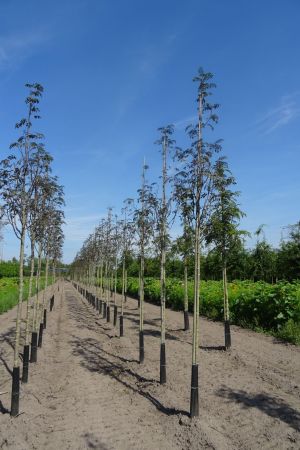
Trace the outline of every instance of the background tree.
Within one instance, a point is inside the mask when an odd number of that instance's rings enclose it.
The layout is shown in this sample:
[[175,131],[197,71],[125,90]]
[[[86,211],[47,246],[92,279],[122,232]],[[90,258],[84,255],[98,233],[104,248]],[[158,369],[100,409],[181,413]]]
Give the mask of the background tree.
[[251,251],[252,271],[252,277],[254,281],[263,280],[269,282],[273,282],[276,278],[276,273],[277,255],[269,243],[267,242],[264,230],[265,224],[261,224],[258,228],[254,233],[257,238],[256,244],[255,248]]
[[183,269],[184,286],[184,330],[188,331],[190,327],[189,322],[189,316],[188,311],[189,307],[188,296],[188,284],[189,266],[191,265],[193,256],[193,231],[190,226],[189,222],[183,210],[181,214],[181,218],[183,229],[183,235],[176,239],[173,245],[173,251],[182,257],[183,261],[183,267],[180,271],[180,277]]
[[278,254],[278,278],[282,279],[286,279],[290,281],[294,280],[299,279],[300,275],[300,221],[295,224],[288,226],[288,236],[287,240],[282,240]]
[[230,322],[230,318],[228,294],[227,269],[227,261],[228,255],[236,242],[244,232],[238,230],[241,217],[244,215],[238,206],[237,199],[239,192],[232,190],[232,186],[236,184],[235,180],[230,171],[227,162],[224,158],[219,158],[216,163],[214,170],[214,186],[216,193],[214,204],[214,210],[211,216],[206,236],[206,241],[208,244],[213,243],[217,252],[221,256],[222,268],[224,307],[224,323],[225,345],[226,349],[230,348],[231,344]]

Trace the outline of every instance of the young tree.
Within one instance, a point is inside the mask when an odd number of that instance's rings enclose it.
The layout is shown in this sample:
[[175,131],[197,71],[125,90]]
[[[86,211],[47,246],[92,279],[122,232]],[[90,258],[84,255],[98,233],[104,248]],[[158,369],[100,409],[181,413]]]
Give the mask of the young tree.
[[133,200],[129,198],[124,201],[124,207],[122,211],[124,216],[123,223],[123,229],[122,252],[122,292],[121,301],[120,324],[120,337],[124,336],[124,304],[126,300],[127,290],[127,255],[130,250],[133,238],[134,231],[133,222],[129,220],[132,210]]
[[43,181],[43,195],[41,200],[42,206],[42,211],[40,219],[38,223],[38,240],[41,246],[41,250],[46,260],[45,271],[45,284],[43,294],[43,298],[41,307],[38,311],[38,322],[35,329],[39,330],[39,347],[42,347],[43,331],[46,325],[46,317],[47,313],[46,304],[46,291],[48,284],[49,260],[49,248],[51,244],[50,238],[54,239],[51,233],[55,229],[57,233],[62,233],[61,228],[63,224],[63,219],[64,215],[61,209],[64,205],[64,197],[63,188],[60,184],[59,186],[57,177],[51,177],[47,172],[47,175]]
[[106,300],[103,317],[108,321],[106,322],[110,322],[110,276],[112,251],[112,207],[108,208],[108,212],[106,224],[106,231],[105,248],[104,252],[105,256],[105,274],[106,296]]
[[[33,196],[29,211],[29,215],[28,232],[30,239],[31,252],[30,259],[30,269],[29,290],[26,313],[25,340],[23,355],[23,367],[22,380],[25,384],[28,380],[29,356],[30,326],[31,319],[30,314],[32,306],[30,302],[32,291],[32,285],[34,276],[35,262],[35,246],[38,241],[44,239],[46,232],[43,227],[44,218],[47,213],[47,197],[51,197],[51,178],[49,178],[50,166],[52,159],[49,154],[49,157],[42,171],[36,179]],[[32,350],[31,355],[32,362],[36,362],[37,342],[37,333],[32,326]],[[48,263],[46,263],[47,271],[48,273]]]
[[152,191],[152,185],[149,185],[146,181],[146,171],[148,167],[144,162],[142,172],[142,184],[141,189],[138,190],[138,199],[139,207],[135,212],[135,220],[138,237],[138,242],[140,257],[140,273],[139,296],[139,362],[143,364],[144,358],[144,283],[145,261],[145,252],[148,245],[153,234],[154,220],[153,210],[154,198]]
[[166,263],[168,224],[168,217],[170,213],[170,201],[167,200],[167,192],[166,194],[168,180],[167,163],[168,152],[174,141],[171,139],[174,129],[172,125],[169,125],[158,129],[161,134],[160,139],[156,143],[161,146],[162,160],[162,196],[158,208],[158,224],[159,238],[160,260],[160,267],[161,271],[160,276],[161,300],[161,327],[160,350],[160,383],[165,385],[166,381],[166,320],[165,316],[166,304]]
[[29,90],[29,94],[26,99],[26,104],[28,109],[26,118],[21,119],[16,125],[16,129],[22,129],[22,133],[16,142],[12,144],[10,148],[17,149],[19,154],[9,156],[1,162],[0,169],[0,189],[6,216],[20,242],[19,267],[19,299],[17,309],[17,314],[15,338],[12,386],[11,416],[17,416],[19,412],[19,398],[20,388],[19,381],[20,373],[19,350],[22,305],[23,295],[23,277],[25,241],[28,223],[29,210],[37,177],[40,171],[40,163],[44,160],[43,155],[48,158],[43,146],[39,141],[44,137],[39,133],[32,131],[32,121],[40,118],[38,105],[43,92],[43,88],[39,83],[25,85]]
[[114,308],[114,318],[113,323],[115,327],[117,324],[118,306],[116,301],[117,289],[117,283],[118,263],[120,250],[122,238],[122,225],[121,221],[118,221],[118,217],[119,216],[115,215],[115,219],[113,243],[113,253],[114,257],[113,270],[113,282],[114,298],[113,302]]
[[193,231],[194,255],[195,262],[194,275],[194,304],[193,327],[191,392],[190,413],[191,417],[199,416],[198,356],[197,355],[199,344],[199,312],[200,278],[201,244],[204,238],[207,221],[211,209],[213,198],[213,188],[212,161],[213,155],[221,149],[220,140],[213,143],[205,142],[203,136],[205,129],[210,128],[219,120],[215,112],[219,105],[208,102],[208,98],[211,94],[211,90],[216,86],[212,82],[213,74],[205,72],[199,68],[198,75],[192,80],[198,84],[197,106],[198,104],[198,121],[196,125],[187,127],[187,131],[191,141],[190,147],[186,149],[177,149],[176,154],[177,162],[179,166],[175,179],[175,195],[180,209],[185,211],[186,216]]
[[224,324],[225,348],[229,349],[231,346],[230,319],[228,293],[227,273],[228,261],[228,256],[231,250],[235,247],[236,243],[245,232],[238,230],[240,220],[244,215],[238,206],[237,199],[239,192],[232,190],[232,186],[236,184],[235,180],[230,171],[227,162],[225,158],[221,158],[216,161],[214,172],[214,184],[216,191],[216,195],[214,205],[214,211],[210,218],[206,240],[208,244],[213,243],[217,251],[221,256],[222,266],[224,309]]

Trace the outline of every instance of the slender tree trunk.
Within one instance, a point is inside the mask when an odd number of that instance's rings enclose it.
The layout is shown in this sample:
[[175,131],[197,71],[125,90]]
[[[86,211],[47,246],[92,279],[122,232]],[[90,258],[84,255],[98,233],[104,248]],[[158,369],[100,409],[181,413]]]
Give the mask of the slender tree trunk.
[[200,247],[199,224],[196,224],[195,237],[195,262],[194,285],[194,302],[193,325],[192,354],[192,368],[191,389],[191,393],[190,416],[192,417],[199,416],[199,398],[198,375],[198,365],[197,354],[199,343],[199,302],[200,280]]
[[123,253],[122,272],[122,290],[121,305],[120,324],[120,337],[124,336],[124,312],[125,292],[125,267],[126,263],[125,258],[125,248]]
[[127,282],[128,278],[127,274],[127,270],[125,267],[125,304],[127,300]]
[[188,258],[184,257],[184,329],[185,331],[189,330],[189,323],[188,304],[188,270],[187,259]]
[[139,299],[139,362],[142,363],[144,362],[144,242],[142,241],[141,249],[140,264],[140,285],[139,294],[140,292]]
[[166,381],[166,352],[165,341],[166,329],[165,316],[166,294],[166,252],[163,248],[161,256],[161,334],[160,357],[160,383],[165,385]]
[[40,294],[41,288],[40,284],[41,284],[42,261],[42,247],[40,244],[39,248],[38,267],[37,288],[38,295],[37,296],[37,313],[36,330],[38,333],[38,347],[42,347],[43,335],[43,302],[41,302],[41,298]]
[[45,277],[45,282],[43,294],[43,308],[42,315],[43,313],[42,320],[43,327],[45,330],[47,323],[47,308],[48,300],[46,299],[47,295],[48,280],[49,264],[49,260],[48,256],[46,256],[46,260]]
[[160,354],[160,383],[165,385],[166,381],[166,344],[165,340],[166,332],[166,320],[165,316],[166,308],[165,310],[166,304],[166,223],[167,219],[166,214],[166,188],[167,176],[166,157],[167,147],[165,138],[163,143],[163,147],[162,180],[162,194],[161,235],[161,303],[161,331]]
[[24,254],[25,238],[26,234],[25,219],[25,209],[23,206],[22,217],[22,227],[20,243],[19,264],[19,296],[18,301],[16,323],[15,334],[14,357],[13,363],[12,384],[11,406],[11,410],[10,414],[14,417],[19,414],[20,381],[20,373],[19,350],[20,336],[21,324],[22,312],[23,290],[24,281],[23,278]]
[[203,102],[203,98],[200,93],[199,98],[198,127],[197,161],[196,170],[196,187],[195,210],[195,250],[194,289],[194,304],[193,327],[192,356],[191,396],[190,405],[190,416],[195,417],[199,415],[199,391],[198,376],[199,370],[198,365],[197,354],[199,343],[199,308],[200,286],[200,272],[201,250],[201,243],[200,236],[201,226],[200,222],[201,214],[201,207],[200,203],[201,199],[202,181],[202,172],[201,168],[202,164],[202,124]]
[[100,270],[100,301],[99,314],[102,314],[103,310],[103,291],[103,262],[101,259]]
[[36,289],[36,293],[34,301],[33,316],[32,336],[31,341],[31,353],[30,362],[33,363],[37,362],[37,358],[38,336],[38,328],[39,306],[39,277],[41,262],[41,244],[39,244],[38,257],[38,264],[35,282]]
[[105,301],[103,311],[103,318],[106,319],[107,317],[108,297],[109,299],[108,290],[108,264],[106,260],[105,265],[104,283],[105,289],[104,293],[105,299]]
[[100,290],[100,268],[98,264],[97,269],[97,273],[96,278],[97,276],[97,281],[96,294],[98,299],[100,298],[100,294],[99,296]]
[[228,349],[231,347],[231,341],[230,320],[229,306],[228,293],[227,272],[226,264],[224,264],[223,269],[223,283],[224,303],[224,326],[225,344],[225,348]]
[[114,286],[114,318],[113,323],[115,327],[117,324],[117,320],[118,308],[116,300],[117,296],[117,265],[118,263],[117,258],[117,254],[116,257],[115,261]]
[[104,294],[103,285],[103,262],[101,262],[100,273],[100,283],[101,291],[100,289],[101,295],[101,299],[102,299]]
[[141,229],[140,248],[140,284],[139,289],[140,293],[139,300],[139,362],[142,363],[144,362],[144,278],[145,256],[145,197],[144,199],[145,193],[145,162],[143,166],[142,181],[142,196],[141,203],[142,211]]
[[25,339],[25,343],[23,353],[23,363],[22,382],[27,384],[28,380],[29,366],[30,342],[30,321],[31,319],[30,314],[32,307],[32,302],[31,298],[32,294],[32,286],[34,274],[34,268],[35,264],[34,257],[34,252],[35,240],[33,235],[31,238],[31,255],[30,259],[31,267],[30,271],[29,288],[27,305],[26,316]]

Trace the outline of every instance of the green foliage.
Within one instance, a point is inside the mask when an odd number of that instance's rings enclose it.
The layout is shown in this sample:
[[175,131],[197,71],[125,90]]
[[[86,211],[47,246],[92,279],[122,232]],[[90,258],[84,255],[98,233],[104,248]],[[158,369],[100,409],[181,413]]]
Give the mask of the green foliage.
[[[235,281],[229,284],[229,300],[231,315],[231,322],[238,325],[255,329],[262,329],[295,343],[299,339],[300,319],[300,282],[294,283],[280,282],[274,285],[263,282],[241,281]],[[214,320],[223,320],[223,296],[222,281],[209,281],[201,281],[200,292],[200,313]],[[167,306],[177,310],[183,310],[184,302],[184,289],[183,282],[179,279],[168,278],[167,283]],[[153,303],[160,304],[160,280],[153,278],[145,278],[145,298]],[[128,294],[136,298],[138,297],[138,278],[128,278]],[[189,281],[188,286],[189,308],[191,312],[193,308],[193,281]],[[121,283],[119,279],[117,290],[121,291]],[[298,334],[293,334],[293,330],[297,330]]]
[[296,279],[300,277],[300,220],[298,223],[289,226],[289,236],[288,241],[282,242],[280,250],[278,256],[277,267],[278,265],[278,272],[282,274],[285,279],[291,280]]
[[285,323],[279,331],[278,330],[277,336],[282,339],[290,342],[297,345],[300,345],[300,323],[296,323],[294,320],[290,319]]
[[[4,277],[18,277],[19,273],[19,263],[16,261],[4,261],[0,262],[0,279]],[[24,266],[24,272],[25,276],[30,274],[30,270],[29,267]]]
[[[9,277],[5,278],[0,278],[0,314],[4,313],[14,307],[18,302],[19,285],[19,281],[18,277]],[[29,282],[29,276],[24,279],[24,286],[23,299],[26,300],[28,299]],[[41,277],[40,284],[40,289],[43,289],[45,282],[45,277]],[[52,278],[48,276],[48,285],[52,285]],[[33,296],[35,292],[35,281],[32,286]]]

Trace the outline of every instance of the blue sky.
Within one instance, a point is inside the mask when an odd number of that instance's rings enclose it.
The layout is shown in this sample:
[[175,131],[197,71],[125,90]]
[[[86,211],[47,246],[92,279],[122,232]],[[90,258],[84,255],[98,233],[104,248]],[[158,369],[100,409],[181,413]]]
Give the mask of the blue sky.
[[[125,197],[133,197],[139,185],[141,167],[144,155],[150,167],[149,178],[156,180],[160,167],[160,156],[154,142],[157,137],[157,127],[175,122],[178,143],[184,145],[183,128],[196,113],[195,86],[191,81],[199,65],[214,73],[217,86],[214,98],[220,105],[220,122],[211,138],[224,138],[224,149],[241,191],[240,204],[247,215],[242,225],[251,232],[264,222],[266,236],[273,245],[278,245],[282,226],[299,221],[299,174],[300,158],[299,145],[300,85],[299,32],[300,4],[298,0],[227,0],[204,1],[154,0],[80,0],[38,1],[0,0],[0,159],[8,154],[8,146],[16,137],[14,124],[24,113],[25,83],[38,81],[44,85],[45,92],[41,105],[42,118],[38,129],[45,134],[47,148],[55,157],[54,172],[58,174],[66,192],[65,262],[70,262],[83,241],[111,205],[117,213]],[[5,259],[18,255],[18,243],[7,227],[2,251]]]

